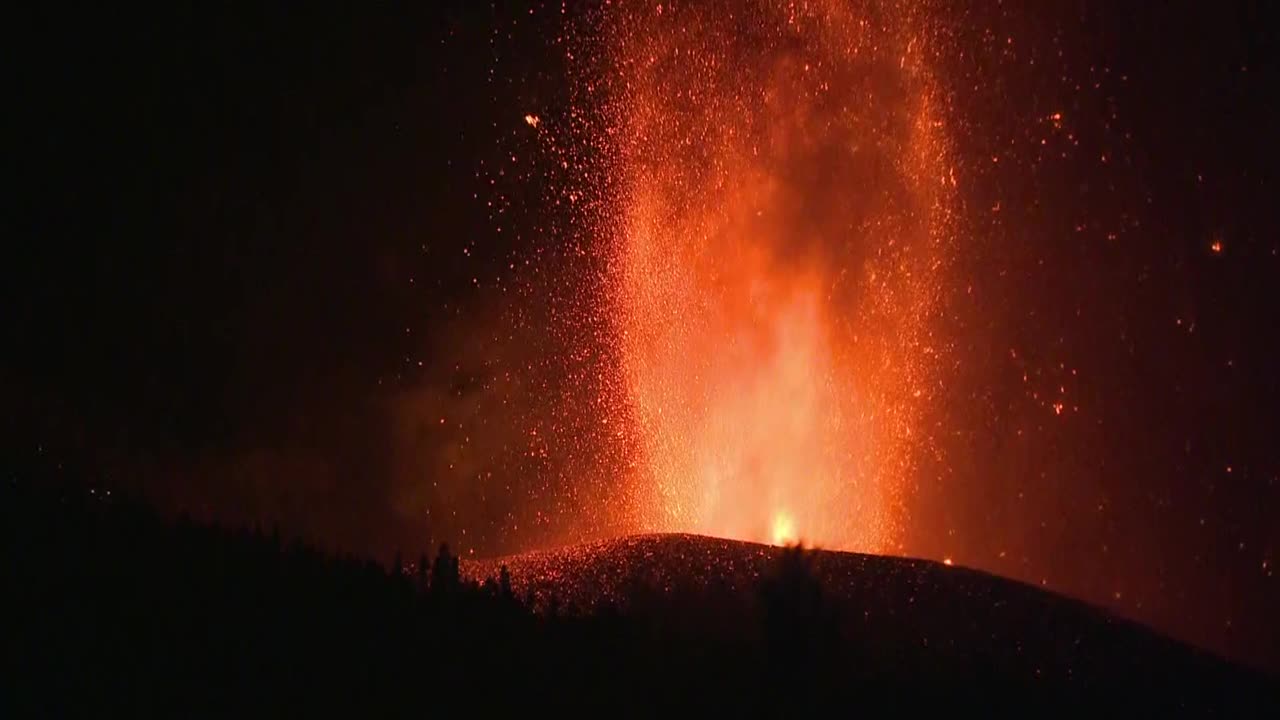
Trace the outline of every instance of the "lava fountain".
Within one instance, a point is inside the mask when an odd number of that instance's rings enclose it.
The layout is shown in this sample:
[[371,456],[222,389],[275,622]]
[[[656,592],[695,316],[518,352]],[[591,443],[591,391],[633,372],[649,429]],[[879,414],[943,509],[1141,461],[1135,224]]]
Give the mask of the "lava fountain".
[[835,548],[875,552],[897,551],[915,455],[928,445],[919,429],[921,410],[938,389],[939,344],[932,328],[951,246],[954,176],[950,170],[943,102],[930,69],[931,25],[919,3],[755,0],[688,3],[616,3],[604,13],[606,148],[616,195],[607,214],[612,245],[608,287],[625,410],[633,438],[636,513],[647,528],[779,543],[801,540]]

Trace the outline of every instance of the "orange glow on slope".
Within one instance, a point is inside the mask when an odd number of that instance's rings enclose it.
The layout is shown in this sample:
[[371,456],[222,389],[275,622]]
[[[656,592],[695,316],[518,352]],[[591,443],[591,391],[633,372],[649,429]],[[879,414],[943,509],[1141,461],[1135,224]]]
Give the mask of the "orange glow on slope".
[[646,529],[698,533],[765,542],[794,540],[796,528],[820,546],[867,551],[898,550],[918,412],[935,388],[935,347],[926,321],[935,309],[949,244],[950,195],[956,181],[948,160],[919,17],[909,3],[712,2],[655,14],[633,7],[615,29],[611,139],[622,200],[612,221],[617,238],[611,291],[625,394],[634,431],[637,513]]

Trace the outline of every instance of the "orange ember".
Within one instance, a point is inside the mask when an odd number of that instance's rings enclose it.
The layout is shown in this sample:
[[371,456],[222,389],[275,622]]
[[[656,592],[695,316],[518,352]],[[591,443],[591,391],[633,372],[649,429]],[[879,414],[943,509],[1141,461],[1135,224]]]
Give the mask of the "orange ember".
[[622,380],[635,446],[636,513],[648,530],[690,532],[775,543],[805,540],[830,547],[867,551],[898,550],[920,411],[938,385],[930,326],[949,252],[950,199],[956,180],[949,163],[928,57],[929,36],[907,3],[759,2],[671,5],[662,13],[624,3],[609,31],[613,74],[608,80],[612,126],[606,143],[615,159],[619,201],[609,220],[615,243],[610,285]]

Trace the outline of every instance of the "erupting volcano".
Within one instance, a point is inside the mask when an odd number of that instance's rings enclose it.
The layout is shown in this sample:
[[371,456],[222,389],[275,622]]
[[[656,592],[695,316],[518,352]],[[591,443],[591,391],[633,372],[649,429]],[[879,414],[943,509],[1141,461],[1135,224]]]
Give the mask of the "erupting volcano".
[[[102,3],[25,13],[14,37],[12,196],[4,288],[0,505],[14,562],[4,585],[19,595],[17,656],[35,659],[14,681],[39,709],[80,683],[86,707],[110,688],[127,704],[157,687],[173,707],[240,685],[249,708],[267,691],[290,709],[302,695],[333,711],[323,686],[421,709],[414,684],[431,677],[442,701],[507,689],[514,715],[558,692],[569,707],[607,714],[682,684],[659,716],[701,707],[801,716],[811,680],[861,709],[864,689],[897,700],[929,688],[954,708],[953,687],[984,706],[1014,685],[1053,701],[1089,690],[1106,713],[1112,680],[1145,707],[1152,687],[1185,715],[1186,687],[1237,697],[1233,670],[1122,625],[1126,619],[1273,674],[1280,671],[1280,292],[1279,4],[1013,0],[445,0],[425,3],[170,3],[133,14]],[[796,682],[794,694],[770,684],[776,669]],[[443,668],[476,681],[466,693]]]
[[605,150],[612,187],[602,228],[612,244],[606,283],[621,380],[617,389],[635,452],[631,481],[640,522],[647,530],[689,532],[776,543],[801,540],[838,548],[872,551],[896,550],[911,473],[919,409],[936,389],[935,359],[941,351],[930,326],[951,242],[953,177],[949,167],[943,108],[930,73],[930,29],[911,3],[775,2],[673,4],[623,3],[603,17],[606,71],[586,84],[602,83],[608,127],[595,142]]

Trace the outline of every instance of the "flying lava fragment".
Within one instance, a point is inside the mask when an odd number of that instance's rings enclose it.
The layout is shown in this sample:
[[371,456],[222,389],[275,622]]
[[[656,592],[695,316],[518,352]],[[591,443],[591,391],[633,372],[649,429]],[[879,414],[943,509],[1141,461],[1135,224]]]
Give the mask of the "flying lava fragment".
[[606,70],[588,82],[603,87],[609,128],[596,139],[607,160],[612,195],[606,199],[604,231],[612,243],[607,292],[621,378],[618,400],[635,454],[629,481],[643,529],[699,533],[764,542],[808,541],[845,550],[886,551],[899,541],[920,409],[928,400],[938,352],[929,323],[947,270],[955,179],[948,157],[945,109],[930,71],[929,26],[909,3],[776,2],[760,0],[672,6],[659,15],[636,3],[621,3],[605,16]]

